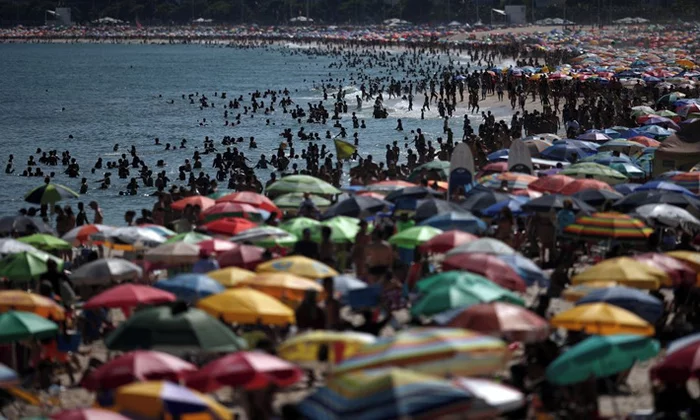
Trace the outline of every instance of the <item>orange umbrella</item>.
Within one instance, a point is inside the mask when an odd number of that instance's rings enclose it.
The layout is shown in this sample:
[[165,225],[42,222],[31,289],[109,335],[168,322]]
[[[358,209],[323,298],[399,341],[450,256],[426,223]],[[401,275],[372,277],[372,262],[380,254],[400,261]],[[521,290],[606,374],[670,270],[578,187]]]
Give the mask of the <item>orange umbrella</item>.
[[182,211],[188,204],[192,206],[199,206],[202,211],[203,211],[215,205],[215,200],[204,196],[199,195],[195,195],[181,199],[172,203],[171,206],[172,210]]
[[540,178],[528,185],[528,189],[541,192],[545,192],[556,193],[574,181],[575,179],[569,176],[556,174]]
[[644,136],[637,136],[630,138],[627,140],[641,144],[647,147],[658,147],[662,144],[658,141]]
[[228,218],[222,218],[201,226],[206,230],[212,233],[232,236],[257,226],[257,224],[246,219],[232,217]]
[[585,190],[591,189],[596,190],[604,190],[613,191],[612,187],[608,184],[602,181],[594,179],[589,179],[586,178],[582,179],[576,179],[572,182],[568,184],[558,192],[564,195],[571,195],[578,192]]

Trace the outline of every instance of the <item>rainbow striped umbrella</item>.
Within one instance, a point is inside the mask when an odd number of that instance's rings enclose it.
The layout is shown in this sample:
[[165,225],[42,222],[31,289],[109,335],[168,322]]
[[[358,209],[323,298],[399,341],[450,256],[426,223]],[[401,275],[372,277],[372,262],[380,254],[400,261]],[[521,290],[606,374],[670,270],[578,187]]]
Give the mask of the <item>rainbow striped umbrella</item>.
[[498,413],[493,407],[466,389],[454,383],[435,377],[404,369],[388,368],[354,372],[330,378],[327,384],[301,402],[297,407],[304,418],[311,420],[357,419],[368,420],[401,419],[425,419],[442,418],[449,415],[458,415],[471,419],[497,418]]
[[695,194],[700,194],[700,172],[687,172],[675,175],[669,179],[670,181],[677,185],[685,188],[689,190]]
[[600,240],[607,239],[614,239],[624,241],[645,241],[652,234],[653,230],[645,225],[642,221],[621,213],[613,212],[600,212],[589,215],[585,215],[578,218],[575,222],[564,229],[565,234],[582,239]]
[[443,376],[452,375],[460,375],[464,376],[490,374],[500,370],[507,362],[510,355],[504,342],[496,338],[461,329],[445,328],[414,328],[377,341],[360,349],[354,356],[335,367],[334,372],[338,374],[365,369],[393,366],[398,367],[408,367],[419,372]]
[[521,173],[509,172],[504,172],[485,176],[477,181],[486,188],[496,189],[500,188],[503,182],[507,182],[508,188],[510,190],[523,189],[527,189],[530,184],[538,179],[536,176],[529,175]]

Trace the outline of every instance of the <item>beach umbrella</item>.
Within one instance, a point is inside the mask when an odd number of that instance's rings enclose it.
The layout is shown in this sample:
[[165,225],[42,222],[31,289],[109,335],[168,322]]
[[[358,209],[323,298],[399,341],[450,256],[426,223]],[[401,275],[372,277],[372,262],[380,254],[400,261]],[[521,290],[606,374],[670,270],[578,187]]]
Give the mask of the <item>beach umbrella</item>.
[[249,270],[254,270],[263,260],[266,249],[256,246],[241,244],[236,244],[237,246],[233,249],[217,255],[217,260],[221,268],[224,268],[233,266]]
[[491,374],[501,369],[509,359],[509,353],[503,341],[492,337],[457,328],[415,328],[398,332],[393,336],[378,339],[376,343],[364,346],[357,353],[334,368],[334,375],[366,369],[388,367],[405,367],[418,372],[442,376],[453,375],[484,375]]
[[[230,238],[230,241],[239,243],[246,242],[255,242],[272,238],[282,237],[286,237],[290,234],[285,230],[278,227],[268,226],[261,226],[246,230]],[[294,218],[290,221],[296,220],[301,218]]]
[[141,224],[136,227],[138,227],[153,231],[163,237],[168,238],[176,235],[176,232],[167,228],[163,226],[151,223],[146,224]]
[[170,382],[148,381],[126,385],[117,389],[115,397],[115,405],[121,412],[130,417],[158,419],[163,418],[186,418],[188,414],[208,413],[208,418],[220,420],[232,420],[233,416],[227,408],[217,402],[212,398],[185,387]]
[[601,206],[607,202],[614,202],[624,197],[618,192],[613,190],[613,191],[606,189],[597,190],[593,189],[585,189],[571,195],[575,198],[591,206]]
[[212,239],[211,236],[196,232],[190,232],[192,231],[178,234],[169,238],[165,242],[166,244],[181,243],[194,244],[198,244],[203,241]]
[[[301,193],[289,193],[278,196],[272,201],[279,209],[293,209],[298,210],[305,199],[304,193],[300,192]],[[317,208],[321,208],[329,206],[332,204],[330,200],[316,195],[311,194],[309,198]]]
[[65,410],[50,416],[52,420],[129,420],[129,418],[115,412],[99,408],[77,408],[75,409]]
[[550,282],[549,275],[544,272],[541,268],[530,259],[523,256],[523,255],[517,253],[510,255],[495,255],[500,259],[506,262],[525,282],[528,286],[537,285],[541,287],[548,287]]
[[119,324],[105,339],[105,345],[109,350],[128,351],[142,349],[152,349],[175,353],[192,351],[207,352],[230,352],[239,350],[246,347],[244,341],[236,335],[223,323],[198,309],[188,308],[184,305],[176,303],[169,306],[165,305],[146,308],[137,311],[125,321]]
[[601,152],[611,151],[615,151],[629,155],[632,155],[644,149],[644,145],[625,139],[622,138],[618,139],[611,140],[601,145],[598,151]]
[[653,229],[649,228],[641,221],[621,213],[611,212],[599,212],[588,215],[584,215],[577,218],[575,222],[564,229],[564,234],[577,238],[587,240],[609,240],[614,239],[620,241],[632,242],[637,241],[646,241],[649,236],[653,233]]
[[501,188],[504,183],[506,183],[509,190],[523,189],[527,189],[529,185],[538,178],[535,176],[521,173],[511,172],[505,172],[487,176],[478,180],[479,184],[486,188],[497,189]]
[[613,207],[621,211],[630,212],[641,206],[648,204],[656,204],[663,203],[672,205],[686,209],[700,210],[700,199],[693,196],[677,192],[665,191],[635,191],[614,203]]
[[290,175],[282,178],[266,188],[267,193],[273,192],[280,193],[307,193],[325,195],[332,195],[339,194],[342,192],[332,185],[320,179],[307,175]]
[[631,116],[638,117],[636,116],[650,115],[654,115],[656,111],[652,108],[648,106],[636,106],[631,108],[632,110]]
[[651,368],[650,373],[650,377],[654,380],[672,384],[684,384],[689,380],[693,378],[698,378],[700,373],[700,356],[698,355],[700,347],[700,343],[697,333],[674,341],[669,345],[664,358]]
[[423,178],[433,179],[434,176],[442,180],[447,180],[450,168],[450,161],[433,160],[418,166],[408,175],[408,181],[415,182]]
[[320,299],[322,299],[323,287],[316,282],[307,278],[288,273],[261,273],[250,279],[244,280],[240,284],[260,291],[281,300],[285,303],[289,303],[295,306],[303,300],[307,291],[315,291]]
[[[478,237],[470,233],[459,230],[449,230],[435,236],[418,247],[421,252],[444,253],[458,246],[478,239]],[[425,220],[422,224],[427,224]]]
[[442,233],[443,231],[430,226],[415,226],[404,230],[390,237],[388,241],[391,244],[403,248],[413,248],[417,247],[436,236]]
[[170,205],[171,209],[178,211],[183,211],[188,204],[193,207],[198,206],[201,211],[205,211],[216,204],[215,200],[211,198],[199,195],[183,198],[174,202]]
[[484,402],[479,400],[466,390],[451,382],[432,376],[405,369],[388,368],[355,372],[330,378],[325,386],[317,390],[299,403],[297,407],[304,419],[313,420],[335,420],[353,418],[368,420],[434,418],[457,416],[463,416],[472,419],[494,418],[497,414]]
[[499,192],[477,185],[465,194],[465,200],[460,205],[461,207],[474,213],[479,215],[479,211],[484,209],[498,202],[508,200],[511,196],[508,194]]
[[55,234],[54,229],[39,218],[34,218],[17,214],[16,216],[7,216],[0,218],[0,234],[4,235],[8,235],[16,233],[21,234],[46,233],[51,234]]
[[440,192],[431,188],[427,188],[422,186],[418,186],[414,187],[408,187],[393,191],[387,195],[385,199],[390,202],[396,203],[400,200],[416,200],[434,197],[438,197],[442,194]]
[[672,171],[667,171],[662,173],[662,174],[656,176],[655,179],[660,180],[670,180],[674,177],[678,175],[687,173],[687,172],[675,170],[670,170]]
[[270,213],[248,204],[233,202],[219,202],[209,208],[201,213],[200,218],[206,222],[210,222],[225,218],[241,218],[257,222],[261,222],[265,220],[269,217]]
[[72,248],[71,244],[61,239],[51,235],[39,233],[18,238],[18,241],[34,246],[35,248],[47,251],[64,250],[69,250]]
[[501,161],[499,162],[491,162],[481,167],[479,171],[476,176],[477,179],[484,177],[488,175],[505,172],[509,171],[508,170],[508,161]]
[[277,351],[278,355],[286,360],[297,362],[317,362],[319,353],[322,347],[328,350],[328,361],[332,363],[337,363],[357,353],[357,351],[366,345],[376,343],[377,337],[373,335],[350,330],[346,331],[317,330],[302,333],[289,338],[279,345]]
[[521,207],[523,211],[535,213],[547,213],[556,212],[564,208],[564,204],[568,199],[572,204],[572,210],[576,212],[582,211],[585,213],[590,213],[595,212],[595,208],[582,201],[576,197],[569,197],[559,194],[548,194],[538,198],[533,199],[526,203]]
[[264,195],[248,191],[242,191],[240,192],[235,192],[228,194],[216,199],[216,203],[227,202],[238,203],[243,204],[247,204],[265,211],[269,213],[273,213],[281,217],[282,212],[274,202]]
[[[674,175],[669,178],[670,181],[680,186],[685,188],[695,194],[700,194],[700,172],[682,172]],[[0,224],[1,226],[1,219]]]
[[0,292],[0,312],[17,311],[29,312],[56,321],[61,321],[65,319],[65,313],[64,309],[51,299],[44,297],[44,296],[21,290],[5,290]]
[[442,263],[442,267],[443,271],[458,270],[468,271],[473,273],[480,274],[500,286],[512,291],[525,292],[527,287],[523,279],[504,261],[500,259],[495,255],[479,253],[468,253],[466,254],[457,254],[446,258]]
[[488,379],[474,378],[458,378],[452,381],[458,387],[464,389],[477,398],[482,400],[491,407],[495,408],[499,412],[504,413],[516,410],[523,406],[526,401],[526,396],[521,392],[513,388]]
[[270,386],[285,387],[295,384],[302,379],[303,373],[298,367],[277,357],[261,352],[239,352],[224,356],[208,363],[193,374],[188,375],[185,383],[188,387],[203,392],[211,392],[223,387],[228,386],[239,389],[253,390],[266,388]]
[[693,287],[696,283],[696,271],[693,267],[686,263],[669,255],[651,252],[649,253],[639,254],[632,256],[636,260],[642,262],[662,271],[669,276],[674,287],[684,286],[685,287]]
[[563,162],[581,159],[589,155],[589,152],[585,149],[583,149],[574,144],[564,143],[554,144],[540,153],[540,158]]
[[587,338],[564,352],[546,368],[546,379],[554,385],[570,385],[586,381],[592,378],[605,378],[630,369],[638,362],[653,358],[659,353],[660,346],[658,341],[638,335],[625,334],[596,336]]
[[520,341],[530,343],[543,341],[549,336],[549,326],[546,320],[521,306],[500,302],[494,302],[473,305],[455,312],[445,325],[449,327],[466,329],[489,335],[502,337],[509,341]]
[[234,249],[237,246],[231,242],[218,239],[209,239],[198,243],[197,245],[200,249],[200,253],[203,252],[207,254],[216,254]]
[[613,191],[612,187],[603,181],[599,181],[595,179],[587,179],[576,179],[569,183],[558,192],[559,194],[566,195],[572,195],[579,192],[586,190],[602,190]]
[[150,246],[156,246],[165,242],[167,239],[151,229],[133,226],[129,227],[121,227],[97,232],[92,235],[90,239],[111,242],[115,244],[139,245]]
[[695,195],[690,191],[683,187],[671,182],[662,180],[654,180],[645,183],[635,189],[635,192],[646,191],[667,191],[685,194],[690,195]]
[[0,388],[6,388],[18,384],[20,379],[18,373],[12,369],[5,365],[0,363]]
[[442,230],[451,230],[460,231],[464,233],[475,234],[486,231],[488,227],[485,222],[468,211],[460,208],[460,211],[450,211],[445,213],[437,214],[420,222],[419,226],[428,226]]
[[327,265],[313,259],[302,256],[290,256],[272,260],[258,265],[256,269],[257,273],[287,273],[311,279],[316,279],[337,276],[339,273],[334,269]]
[[605,182],[612,185],[625,182],[627,181],[627,177],[617,171],[606,166],[591,162],[583,162],[574,164],[566,168],[559,173],[561,175],[566,175],[570,177],[581,179],[590,178]]
[[418,185],[413,183],[401,180],[386,180],[384,181],[376,182],[368,185],[363,188],[366,191],[388,193],[401,189],[411,187],[417,187]]
[[[524,204],[531,200],[527,197],[512,195],[509,200],[502,201],[486,208],[486,209],[481,210],[480,214],[485,217],[493,218],[499,216],[504,208],[508,208],[513,215],[519,215],[523,213],[522,206]],[[519,190],[522,191],[527,191],[525,190]]]
[[179,358],[166,353],[148,350],[134,350],[108,361],[91,372],[81,381],[81,386],[91,391],[104,390],[112,390],[131,383],[147,381],[162,380],[177,382],[183,379],[185,375],[197,371],[196,366]]
[[385,201],[370,197],[360,196],[352,196],[331,206],[323,213],[322,218],[327,219],[338,216],[344,216],[358,218],[364,218],[373,216],[387,207],[391,206],[391,204]]
[[637,130],[644,132],[649,132],[644,128],[651,127],[657,127],[666,129],[667,135],[671,135],[673,133],[667,130],[670,129],[678,131],[680,128],[676,122],[669,118],[661,116],[651,116],[641,123],[645,127],[642,127]]
[[198,261],[200,257],[200,249],[198,245],[196,245],[184,242],[175,242],[173,243],[163,244],[147,251],[144,256],[145,260],[149,261],[162,263],[170,265],[192,264]]
[[175,295],[178,299],[190,302],[195,301],[204,297],[222,292],[226,289],[221,284],[209,277],[203,274],[188,273],[184,273],[168,279],[157,281],[154,285],[155,288],[167,291]]
[[604,142],[612,139],[611,137],[604,133],[600,132],[587,132],[583,134],[582,134],[577,137],[577,139],[582,140],[591,141]]
[[28,252],[24,251],[16,254],[11,254],[0,260],[0,276],[5,277],[17,283],[35,280],[48,271],[47,264],[50,259],[57,263],[59,270],[63,265],[63,261],[49,254],[42,252]]
[[2,238],[0,241],[0,255],[5,256],[9,254],[15,254],[21,252],[39,253],[40,251],[34,247],[30,245],[11,238]]
[[104,232],[114,229],[110,226],[99,224],[87,224],[89,225],[78,226],[72,229],[60,238],[69,243],[77,243],[82,244],[89,241],[92,235],[99,232]]
[[4,344],[27,340],[32,338],[37,339],[44,339],[56,336],[58,332],[58,326],[53,322],[36,314],[28,312],[11,310],[0,315],[0,343]]
[[304,217],[297,217],[280,224],[279,228],[299,238],[303,237],[303,229],[311,229],[319,225],[321,223],[316,220]]
[[[320,242],[322,238],[322,228],[325,226],[331,228],[331,235],[330,240],[334,243],[354,243],[356,237],[360,229],[359,225],[361,221],[355,218],[344,216],[338,216],[325,220],[315,227],[311,228],[313,240]],[[371,227],[368,227],[368,231],[371,231]],[[303,236],[303,233],[298,236]]]
[[663,303],[658,299],[640,290],[627,287],[616,286],[616,287],[605,288],[593,290],[585,296],[578,300],[577,305],[595,303],[599,302],[608,303],[627,310],[637,315],[648,322],[653,324],[660,318],[663,312]]
[[82,265],[70,274],[70,278],[75,285],[93,286],[98,285],[108,284],[137,279],[143,277],[143,270],[138,266],[124,259],[118,258],[102,258]]
[[659,203],[661,204],[646,204],[635,209],[634,213],[651,226],[657,226],[657,225],[674,228],[681,227],[686,230],[692,232],[700,230],[700,221],[694,216],[686,210],[669,204]]
[[33,189],[26,194],[24,198],[26,202],[34,204],[45,204],[52,205],[57,202],[66,199],[75,198],[79,197],[78,193],[60,184],[48,183]]
[[229,267],[208,272],[205,274],[227,288],[237,287],[241,281],[254,277],[255,273],[251,271],[236,267]]
[[83,306],[85,309],[100,308],[128,308],[143,305],[150,305],[168,302],[172,302],[176,300],[176,295],[150,286],[134,284],[122,284],[111,288],[90,298]]
[[663,286],[671,286],[671,278],[664,272],[647,264],[640,262],[628,257],[618,257],[605,260],[597,264],[586,269],[572,278],[573,285],[585,283],[603,281],[616,282],[621,285],[649,290],[655,290]]
[[[357,278],[352,275],[346,274],[345,275],[341,274],[342,275],[335,276],[331,278],[333,285],[333,289],[334,293],[341,296],[345,296],[349,292],[355,290],[363,289],[369,286],[365,282]],[[319,279],[318,281],[319,285],[323,283],[323,279]]]
[[220,293],[204,298],[197,302],[197,307],[210,315],[226,322],[253,325],[259,322],[265,325],[275,325],[282,326],[296,323],[294,311],[275,298],[266,293],[246,287],[229,289]]
[[658,141],[645,136],[637,136],[629,139],[627,140],[638,143],[646,147],[658,147],[662,144]]
[[562,297],[567,301],[572,302],[576,302],[594,290],[605,288],[613,287],[617,286],[617,282],[607,281],[593,281],[589,282],[583,283],[576,285],[572,285],[565,289],[562,293]]
[[446,254],[447,257],[454,255],[469,253],[482,253],[498,255],[511,255],[516,253],[515,250],[500,240],[493,238],[481,238],[459,246],[453,249]]
[[419,222],[441,214],[453,212],[458,213],[466,211],[458,205],[444,200],[432,198],[434,199],[430,199],[418,200],[416,203],[414,218],[417,222]]
[[293,248],[295,244],[299,241],[299,238],[291,234],[287,233],[283,236],[278,236],[265,238],[254,242],[255,245],[266,249],[277,248]]
[[225,217],[205,224],[201,226],[202,229],[211,233],[232,236],[257,226],[255,223],[246,219],[233,217]]
[[665,254],[688,265],[693,268],[696,272],[700,272],[700,253],[691,251],[670,251]]
[[555,327],[575,331],[581,331],[593,335],[635,334],[642,336],[654,336],[654,327],[646,321],[633,313],[617,306],[605,303],[589,303],[587,304],[582,304],[570,309],[559,313],[550,319],[551,325]]
[[575,179],[565,175],[555,174],[557,175],[552,175],[546,176],[539,178],[528,185],[528,189],[541,192],[556,193],[558,192],[571,182],[575,181]]

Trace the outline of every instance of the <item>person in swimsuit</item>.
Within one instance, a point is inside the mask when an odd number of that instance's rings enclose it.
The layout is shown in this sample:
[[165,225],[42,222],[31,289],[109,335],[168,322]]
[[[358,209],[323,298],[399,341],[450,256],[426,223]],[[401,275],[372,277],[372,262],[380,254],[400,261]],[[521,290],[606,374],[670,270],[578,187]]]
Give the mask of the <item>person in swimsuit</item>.
[[372,234],[372,242],[366,248],[366,262],[368,274],[368,283],[373,284],[379,284],[390,275],[394,260],[394,253],[393,249],[389,243],[383,240],[381,229],[375,229]]

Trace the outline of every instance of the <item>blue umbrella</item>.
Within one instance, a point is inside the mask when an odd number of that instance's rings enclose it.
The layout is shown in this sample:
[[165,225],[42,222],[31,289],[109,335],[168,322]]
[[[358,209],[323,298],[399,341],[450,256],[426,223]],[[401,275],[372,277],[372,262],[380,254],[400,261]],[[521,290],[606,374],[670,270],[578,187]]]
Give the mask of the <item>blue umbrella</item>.
[[644,135],[648,137],[650,135],[656,138],[664,138],[669,136],[673,134],[673,132],[657,125],[645,125],[647,126],[635,129],[640,132]]
[[[334,291],[342,296],[353,290],[363,289],[367,287],[367,284],[361,280],[351,275],[340,275],[338,276],[332,277],[334,287]],[[318,283],[322,283],[324,280],[318,280]]]
[[585,151],[589,154],[593,154],[596,152],[600,145],[594,142],[584,140],[576,139],[560,139],[554,141],[552,145],[562,144],[566,144],[577,147]]
[[509,154],[509,149],[500,149],[487,155],[487,160],[490,161],[495,161],[499,160],[503,157],[507,157]]
[[5,387],[13,385],[19,383],[19,378],[17,372],[7,366],[3,364],[0,364],[0,387]]
[[481,212],[484,216],[491,217],[495,217],[501,212],[504,207],[508,207],[514,215],[518,215],[523,213],[521,206],[529,201],[528,197],[517,196],[513,196],[507,200],[496,203],[488,207]]
[[655,177],[656,180],[667,180],[679,174],[685,173],[686,172],[675,170],[673,171],[668,171],[661,174]]
[[155,282],[154,287],[171,292],[179,299],[189,302],[193,302],[199,299],[207,296],[225,291],[225,287],[213,279],[205,275],[192,273],[190,274],[179,274],[172,278]]
[[615,156],[612,151],[602,151],[604,152],[599,152],[594,155],[586,157],[581,161],[588,162],[593,162],[598,163],[602,165],[608,166],[613,163],[633,163],[630,157],[624,154],[620,154],[619,156]]
[[449,230],[457,230],[477,234],[486,231],[487,227],[485,222],[470,212],[466,211],[460,212],[450,212],[438,214],[427,219],[418,224],[421,226],[430,226],[444,231]]
[[688,195],[695,196],[692,192],[685,188],[676,184],[670,182],[659,180],[653,180],[646,183],[638,187],[635,191],[646,191],[653,190],[670,191],[677,192]]
[[627,139],[639,136],[644,136],[645,133],[637,130],[638,129],[631,129],[624,131],[620,132],[620,134],[619,138],[623,139]]
[[520,254],[514,254],[512,255],[496,255],[496,257],[508,263],[525,282],[529,286],[536,284],[542,287],[548,287],[550,280],[548,275],[530,259]]
[[589,155],[589,153],[574,145],[568,144],[555,144],[543,150],[540,154],[541,158],[559,161],[573,161],[575,156],[577,160],[583,158]]
[[658,299],[640,290],[626,287],[610,287],[612,288],[595,289],[579,300],[576,305],[599,302],[608,303],[620,307],[636,314],[647,321],[653,324],[660,318],[663,313],[663,303]]
[[624,195],[627,195],[633,192],[640,186],[642,186],[640,184],[632,183],[625,183],[621,184],[618,184],[612,187],[616,190],[616,191]]

